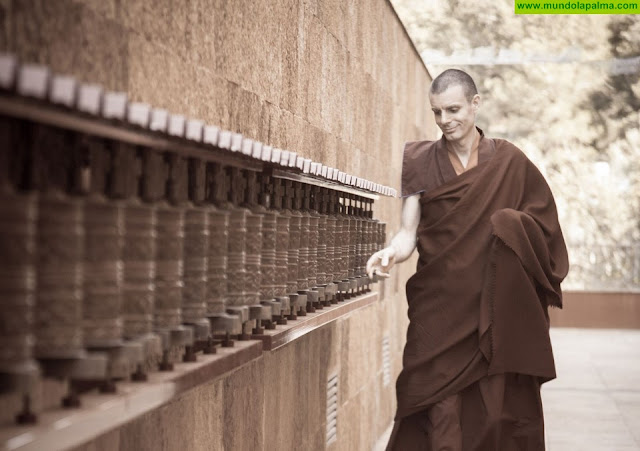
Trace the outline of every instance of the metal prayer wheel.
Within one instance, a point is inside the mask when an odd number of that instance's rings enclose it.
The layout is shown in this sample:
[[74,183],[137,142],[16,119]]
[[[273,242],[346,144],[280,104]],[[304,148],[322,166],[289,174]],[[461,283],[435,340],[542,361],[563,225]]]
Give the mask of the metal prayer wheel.
[[163,358],[160,366],[161,370],[172,370],[172,361],[177,358],[171,355],[182,347],[193,345],[193,330],[182,325],[183,265],[184,233],[184,209],[170,204],[165,199],[167,185],[171,175],[163,155],[146,149],[143,152],[143,172],[142,195],[145,202],[153,202],[156,216],[155,290],[154,309],[154,331],[162,338]]
[[106,382],[109,376],[110,366],[109,356],[101,352],[87,353],[83,326],[85,244],[84,215],[84,200],[68,192],[79,193],[81,185],[80,156],[74,147],[75,141],[68,131],[46,126],[34,126],[29,134],[31,141],[30,151],[31,155],[28,186],[39,190],[38,201],[36,272],[35,339],[34,354],[41,362],[44,375],[69,380],[69,394],[63,401],[64,406],[72,407],[80,405],[75,390],[75,381]]
[[218,164],[209,163],[206,167],[206,187],[205,194],[209,210],[209,239],[208,262],[209,268],[207,284],[207,316],[210,321],[213,334],[224,335],[228,338],[222,344],[227,346],[232,344],[228,337],[238,335],[242,333],[242,319],[239,315],[231,314],[227,311],[229,303],[228,295],[229,289],[229,254],[231,231],[230,211],[223,207],[228,207],[229,191],[229,180],[224,167]]
[[294,209],[300,213],[300,242],[298,254],[298,270],[297,283],[298,287],[299,315],[304,316],[308,312],[314,311],[312,305],[314,298],[317,302],[318,295],[317,292],[312,292],[310,282],[310,269],[311,265],[310,258],[310,224],[311,216],[309,211],[304,208],[307,196],[305,185],[299,182],[294,182],[295,197],[294,198]]
[[210,323],[206,315],[207,307],[206,300],[208,269],[208,255],[210,239],[209,210],[203,204],[205,197],[205,163],[194,159],[189,160],[173,154],[169,159],[170,167],[169,198],[172,203],[184,210],[183,284],[182,309],[182,320],[183,324],[193,329],[194,343],[186,345],[183,361],[196,361],[196,351],[204,349],[208,352],[214,352],[212,347],[205,348],[210,340]]
[[[364,256],[363,262],[366,272],[366,263],[369,256],[373,254],[375,250],[372,237],[373,237],[373,225],[371,205],[373,203],[367,199],[363,199],[364,233],[364,250],[363,248]],[[365,272],[366,282],[365,292],[370,292],[370,285],[373,281]]]
[[[282,307],[281,302],[276,299],[276,255],[277,233],[277,216],[275,211],[269,209],[271,201],[269,190],[271,188],[269,177],[264,174],[257,174],[252,171],[247,174],[250,183],[259,188],[258,193],[259,204],[255,205],[255,198],[253,193],[246,198],[249,205],[253,204],[252,211],[262,217],[262,232],[260,278],[260,303],[262,307],[260,321],[264,327],[271,329],[275,328],[275,323],[281,315]],[[264,333],[259,324],[255,325],[254,334]]]
[[[228,203],[226,207],[230,211],[229,224],[228,257],[227,312],[231,313],[240,317],[242,324],[242,331],[239,338],[244,339],[250,339],[251,330],[255,322],[250,316],[250,306],[259,303],[259,275],[259,255],[261,244],[261,216],[252,214],[249,209],[241,206],[244,202],[247,182],[238,168],[229,167],[226,172],[229,179]],[[247,267],[247,257],[249,253],[249,268],[254,271],[258,266],[258,273],[248,274]]]
[[288,277],[288,252],[290,232],[290,216],[285,213],[282,209],[285,195],[285,190],[281,179],[274,179],[273,184],[273,208],[276,218],[275,274],[274,283],[274,292],[276,300],[280,302],[281,312],[276,321],[279,324],[286,324],[287,320],[285,316],[291,314],[290,299],[288,295],[287,285]]
[[36,280],[34,262],[36,248],[35,233],[37,214],[35,196],[18,194],[9,187],[5,186],[0,189],[0,251],[2,255],[0,262],[0,302],[2,303],[0,327],[0,374],[36,375],[38,371],[33,355],[33,326],[35,286]]
[[122,298],[123,334],[128,343],[137,343],[142,346],[143,356],[132,376],[133,380],[140,381],[146,380],[146,373],[157,367],[162,355],[162,338],[154,332],[154,323],[156,256],[156,233],[157,219],[155,207],[141,201],[143,180],[142,175],[142,161],[135,147],[122,143],[115,143],[114,148],[113,169],[111,173],[111,196],[122,201],[124,209],[124,244],[122,257],[124,273],[123,279]]
[[[35,310],[35,343],[34,354],[43,364],[44,374],[74,380],[104,380],[107,376],[107,357],[102,355],[95,359],[90,358],[85,349],[83,330],[83,272],[84,248],[83,205],[80,199],[70,197],[56,189],[40,193],[38,201],[37,256],[37,292]],[[71,383],[69,397],[63,401],[65,406],[77,406],[79,403]]]
[[71,197],[66,192],[69,187],[73,162],[69,152],[69,141],[66,132],[36,125],[33,131],[31,181],[40,191],[38,203],[37,240],[37,288],[35,326],[35,355],[42,359],[69,359],[85,357],[82,322],[84,237],[82,201],[77,197]]
[[0,392],[14,392],[23,398],[23,411],[15,417],[18,423],[32,423],[37,419],[31,408],[31,396],[39,375],[39,367],[34,357],[34,309],[36,290],[35,256],[36,248],[37,197],[32,193],[19,193],[11,179],[12,160],[16,157],[15,147],[18,143],[14,132],[20,128],[15,122],[3,118],[0,122],[0,253],[1,257],[0,262]]
[[32,412],[31,397],[39,375],[39,367],[34,357],[33,343],[34,339],[34,312],[36,277],[34,264],[35,250],[35,237],[37,212],[36,197],[31,194],[18,194],[5,184],[0,190],[0,252],[2,256],[0,263],[0,385],[0,392],[9,391],[19,394],[23,400],[23,411],[16,416],[17,423],[31,423],[36,421],[36,416]]
[[81,164],[76,165],[76,185],[73,190],[85,194],[83,205],[84,246],[83,301],[82,307],[84,346],[89,350],[106,353],[108,360],[107,374],[101,386],[103,391],[115,391],[112,378],[127,378],[142,361],[142,347],[133,343],[124,344],[122,301],[123,269],[122,257],[124,241],[124,209],[121,203],[107,198],[112,192],[112,181],[110,177],[113,155],[106,142],[96,138],[76,136],[74,140],[74,149]]
[[334,282],[337,286],[337,301],[344,301],[349,290],[348,272],[349,256],[348,248],[349,230],[349,221],[344,209],[344,205],[340,203],[337,192],[331,192],[330,196],[333,207],[333,217],[335,218],[334,239],[335,246],[334,257],[336,269],[334,273]]
[[287,281],[287,292],[290,299],[290,312],[288,319],[293,320],[297,319],[298,313],[302,316],[306,315],[306,297],[298,292],[299,269],[299,254],[301,235],[301,230],[302,214],[293,208],[295,195],[295,190],[293,182],[286,180],[285,185],[284,209],[283,213],[289,217],[289,236],[288,245],[287,272],[288,276]]
[[363,204],[361,198],[356,196],[355,199],[356,203],[355,207],[356,221],[356,264],[355,275],[357,279],[357,293],[360,294],[362,293],[366,284],[365,265],[365,259],[366,257],[364,253],[365,249],[365,224]]
[[315,265],[314,270],[316,277],[316,285],[319,292],[319,298],[317,308],[321,308],[327,304],[327,297],[326,290],[328,281],[327,276],[327,246],[326,242],[327,228],[327,216],[322,210],[322,189],[319,187],[312,187],[313,198],[312,203],[312,214],[317,220],[316,228],[317,232],[317,238],[315,248]]
[[85,347],[109,347],[122,345],[123,325],[121,310],[121,294],[123,267],[121,259],[124,229],[123,209],[118,203],[110,202],[102,196],[94,195],[84,201],[84,234],[85,238],[84,261],[84,279],[83,328]]
[[334,241],[334,231],[335,223],[328,213],[328,205],[329,197],[327,188],[317,188],[314,197],[315,208],[319,214],[319,221],[318,230],[319,234],[318,243],[318,284],[324,291],[324,296],[321,298],[323,305],[327,306],[331,305],[331,299],[335,296],[336,287],[333,283],[333,275],[332,271],[333,259],[333,255],[335,250]]
[[272,308],[261,303],[262,264],[263,224],[264,213],[258,204],[258,195],[260,188],[255,171],[248,170],[241,172],[240,176],[245,179],[245,185],[243,206],[251,211],[247,216],[246,258],[245,262],[246,274],[246,297],[244,302],[249,308],[249,318],[251,322],[247,324],[243,337],[250,337],[251,333],[263,334],[262,321],[271,322]]
[[308,247],[307,284],[308,288],[307,295],[308,296],[307,309],[310,313],[318,309],[322,308],[321,300],[324,296],[324,288],[319,286],[318,281],[318,254],[319,232],[318,228],[320,215],[312,208],[314,191],[313,186],[308,184],[303,184],[303,213],[307,214],[309,223],[308,233],[307,237]]
[[326,290],[330,304],[338,303],[338,288],[337,281],[339,277],[340,270],[339,268],[340,264],[339,260],[341,251],[336,243],[340,244],[340,238],[338,235],[338,226],[337,217],[331,191],[327,189],[324,193],[323,198],[324,210],[327,218],[326,237],[327,248],[326,255],[326,275],[328,282]]

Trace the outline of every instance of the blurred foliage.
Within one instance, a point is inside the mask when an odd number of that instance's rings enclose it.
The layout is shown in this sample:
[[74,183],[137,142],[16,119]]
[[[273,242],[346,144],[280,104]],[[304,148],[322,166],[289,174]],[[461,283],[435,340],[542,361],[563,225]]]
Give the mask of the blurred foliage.
[[[514,65],[459,66],[474,77],[483,99],[477,123],[489,136],[506,138],[522,148],[546,177],[555,195],[572,265],[565,287],[576,289],[640,289],[640,74],[611,75],[606,64],[588,63],[640,55],[640,16],[568,15],[514,15],[512,0],[392,0],[393,5],[420,52],[433,48],[448,53],[482,47],[512,50],[531,55],[557,55],[570,50],[580,52],[583,63],[537,63]],[[446,68],[425,62],[433,77]]]

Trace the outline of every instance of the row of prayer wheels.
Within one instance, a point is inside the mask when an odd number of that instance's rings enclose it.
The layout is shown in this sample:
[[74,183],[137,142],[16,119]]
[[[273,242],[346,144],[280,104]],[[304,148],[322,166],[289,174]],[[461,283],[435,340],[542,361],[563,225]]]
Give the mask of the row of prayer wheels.
[[106,392],[114,391],[116,380],[144,381],[149,371],[169,371],[178,360],[195,361],[198,352],[213,353],[218,345],[229,346],[316,310],[368,291],[371,281],[364,273],[367,257],[385,244],[385,225],[372,217],[373,200],[353,193],[274,175],[268,168],[256,170],[230,160],[217,162],[167,149],[159,149],[0,115],[0,377],[4,389],[24,396],[23,410],[16,419],[20,422],[35,422],[29,394],[40,377],[54,377],[69,380],[69,392],[62,402],[67,406],[79,405],[79,392],[85,387],[97,387]]

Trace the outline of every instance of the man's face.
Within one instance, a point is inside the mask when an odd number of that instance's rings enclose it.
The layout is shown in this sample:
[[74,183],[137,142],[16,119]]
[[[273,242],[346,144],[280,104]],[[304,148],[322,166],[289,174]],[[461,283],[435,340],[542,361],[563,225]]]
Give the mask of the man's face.
[[447,140],[453,142],[460,141],[474,133],[475,122],[475,118],[479,103],[479,96],[475,95],[471,102],[467,101],[462,85],[451,85],[444,91],[438,94],[430,93],[429,98],[435,116],[435,120]]

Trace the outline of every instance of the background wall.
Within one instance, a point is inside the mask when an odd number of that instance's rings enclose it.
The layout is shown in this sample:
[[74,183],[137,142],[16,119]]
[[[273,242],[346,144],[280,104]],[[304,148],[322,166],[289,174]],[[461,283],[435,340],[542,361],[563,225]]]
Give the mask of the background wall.
[[[388,0],[158,0],[154,1],[130,0],[0,0],[0,50],[16,54],[22,61],[46,64],[55,72],[75,75],[81,81],[98,83],[111,90],[127,91],[131,100],[140,101],[213,124],[374,181],[399,188],[403,141],[436,137],[426,93],[431,79]],[[329,375],[339,373],[338,439],[330,449],[369,449],[390,422],[395,410],[394,380],[400,368],[407,320],[404,282],[414,269],[414,260],[402,266],[389,281],[379,285],[380,301],[260,358],[229,374],[203,385],[160,408],[99,438],[81,449],[252,449],[325,449],[326,382]],[[382,199],[375,202],[375,217],[388,223],[388,237],[398,230],[401,201]],[[383,384],[382,341],[389,336],[392,361],[391,384]]]

